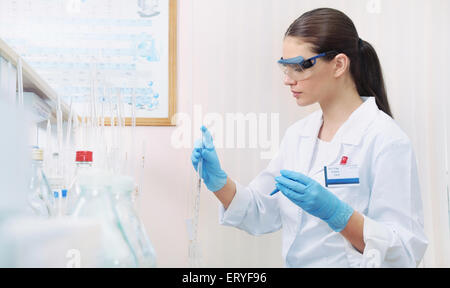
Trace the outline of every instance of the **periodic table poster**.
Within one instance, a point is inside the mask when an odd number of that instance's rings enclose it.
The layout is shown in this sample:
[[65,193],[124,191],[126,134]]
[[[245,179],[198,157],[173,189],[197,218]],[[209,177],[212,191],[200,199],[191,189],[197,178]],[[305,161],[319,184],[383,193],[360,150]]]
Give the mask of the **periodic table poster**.
[[97,113],[114,114],[121,104],[121,110],[128,118],[133,114],[140,119],[138,125],[152,125],[147,119],[170,119],[173,113],[173,91],[171,91],[174,71],[170,70],[174,61],[171,57],[175,54],[171,47],[170,31],[172,9],[175,0],[0,0],[0,37],[18,52],[23,58],[62,98],[68,105],[70,102],[80,116],[92,116],[92,106],[95,105]]

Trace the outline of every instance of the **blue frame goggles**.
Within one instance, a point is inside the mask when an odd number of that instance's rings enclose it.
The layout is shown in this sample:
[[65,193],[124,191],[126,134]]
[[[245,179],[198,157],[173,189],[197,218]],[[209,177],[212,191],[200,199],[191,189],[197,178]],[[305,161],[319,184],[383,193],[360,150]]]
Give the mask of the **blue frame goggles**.
[[300,56],[293,58],[285,59],[281,58],[278,63],[282,71],[288,76],[292,79],[297,81],[304,80],[311,76],[311,71],[309,68],[313,67],[317,63],[317,59],[335,54],[335,55],[339,54],[335,51],[330,51],[328,52],[322,53],[308,59],[304,59],[304,57]]

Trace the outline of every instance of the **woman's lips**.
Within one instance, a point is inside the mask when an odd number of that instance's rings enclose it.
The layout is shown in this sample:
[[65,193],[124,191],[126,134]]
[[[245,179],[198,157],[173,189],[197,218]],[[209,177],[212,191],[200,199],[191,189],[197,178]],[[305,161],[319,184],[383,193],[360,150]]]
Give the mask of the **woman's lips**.
[[302,92],[291,91],[293,95],[295,98],[299,98],[302,93]]

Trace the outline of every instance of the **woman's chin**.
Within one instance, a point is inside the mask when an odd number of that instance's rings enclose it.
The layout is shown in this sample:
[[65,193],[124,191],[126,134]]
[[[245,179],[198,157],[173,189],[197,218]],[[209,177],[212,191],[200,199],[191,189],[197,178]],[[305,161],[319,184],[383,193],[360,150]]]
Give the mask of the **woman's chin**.
[[313,104],[313,102],[309,101],[306,99],[300,97],[296,99],[297,105],[301,107],[305,107]]

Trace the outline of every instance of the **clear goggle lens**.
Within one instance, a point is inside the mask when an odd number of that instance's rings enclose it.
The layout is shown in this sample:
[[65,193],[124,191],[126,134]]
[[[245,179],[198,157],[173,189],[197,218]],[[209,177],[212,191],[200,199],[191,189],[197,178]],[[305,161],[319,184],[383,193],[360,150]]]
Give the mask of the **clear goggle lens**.
[[312,73],[311,67],[315,64],[316,60],[307,60],[300,63],[295,63],[289,64],[283,63],[279,63],[279,66],[282,72],[291,79],[294,80],[299,81],[304,80],[310,77]]

